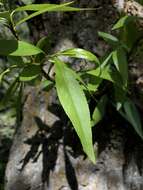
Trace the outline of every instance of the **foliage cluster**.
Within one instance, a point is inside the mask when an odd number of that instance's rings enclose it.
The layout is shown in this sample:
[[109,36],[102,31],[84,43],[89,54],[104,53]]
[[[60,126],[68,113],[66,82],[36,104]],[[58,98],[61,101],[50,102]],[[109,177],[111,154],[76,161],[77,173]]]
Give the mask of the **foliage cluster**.
[[[140,117],[137,109],[131,98],[131,94],[129,86],[128,67],[128,58],[136,43],[142,36],[136,24],[138,18],[125,15],[119,19],[117,23],[113,26],[112,30],[116,32],[116,36],[103,32],[99,32],[99,36],[105,40],[111,47],[111,51],[106,53],[104,57],[99,58],[95,55],[87,50],[79,48],[68,49],[64,51],[58,52],[51,55],[46,53],[45,44],[48,43],[46,36],[38,41],[36,45],[21,40],[17,32],[17,27],[21,24],[38,15],[48,12],[82,11],[89,10],[88,8],[77,8],[71,6],[73,2],[56,5],[57,4],[31,4],[17,8],[13,10],[7,10],[0,12],[0,23],[10,29],[10,30],[13,35],[13,39],[0,39],[0,55],[6,57],[11,65],[0,73],[0,83],[3,83],[5,77],[15,69],[16,73],[5,95],[0,103],[1,110],[3,108],[8,100],[16,91],[18,92],[17,105],[17,114],[18,118],[21,104],[21,99],[26,82],[35,85],[40,85],[42,90],[51,90],[52,88],[56,88],[58,97],[63,108],[73,125],[80,139],[83,149],[91,161],[95,163],[95,154],[92,142],[92,128],[103,118],[106,113],[107,104],[113,107],[132,125],[139,136],[143,139],[143,134]],[[94,69],[76,72],[69,63],[64,63],[61,58],[61,56],[65,56],[89,61],[95,64]],[[17,21],[15,18],[16,13],[26,11],[30,13],[23,18]],[[91,98],[95,99],[95,108],[92,114],[90,113],[89,104]],[[109,90],[103,92],[99,100],[96,98],[96,94],[100,93],[103,88]],[[48,62],[49,66],[49,70],[45,72],[44,67]],[[54,68],[55,75],[51,76],[50,71]]]

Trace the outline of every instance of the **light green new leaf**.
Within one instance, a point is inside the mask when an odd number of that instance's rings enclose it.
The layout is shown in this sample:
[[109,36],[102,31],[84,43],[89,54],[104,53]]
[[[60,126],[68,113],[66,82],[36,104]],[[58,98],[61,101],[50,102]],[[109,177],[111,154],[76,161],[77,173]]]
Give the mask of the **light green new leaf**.
[[119,43],[118,37],[117,39],[115,36],[114,36],[110,34],[103,32],[98,32],[98,35],[102,38],[107,42],[112,45],[118,45]]
[[126,119],[130,122],[139,136],[143,139],[143,131],[141,121],[140,116],[136,107],[134,103],[129,99],[124,103],[124,105],[125,115],[124,115]]
[[122,86],[121,78],[120,77],[118,72],[113,70],[113,72],[108,64],[106,67],[105,65],[102,69],[102,64],[100,69],[99,67],[96,69],[94,69],[86,72],[86,73],[97,77],[103,79],[107,80],[113,83],[118,86]]
[[112,55],[113,61],[116,68],[119,72],[122,78],[123,83],[125,87],[127,87],[128,77],[128,65],[125,51],[121,48],[119,48],[113,52]]
[[81,87],[73,74],[69,68],[67,68],[65,64],[58,59],[54,57],[55,66],[55,70],[56,74],[55,78],[56,82],[56,86],[59,99],[66,113],[70,119],[79,137],[84,150],[87,155],[88,155],[89,159],[95,163],[95,158],[94,151],[92,143],[92,134],[90,120],[90,114],[89,109],[86,98]]
[[51,10],[55,10],[57,8],[61,8],[59,7],[63,8],[61,7],[66,6],[73,4],[75,2],[71,1],[73,2],[64,3],[59,5],[60,4],[32,4],[24,6],[19,7],[14,10],[14,12],[21,11],[39,11],[47,9],[48,11],[48,9]]
[[105,66],[105,67],[101,69],[99,67],[96,69],[92,69],[94,70],[87,71],[87,74],[89,74],[103,79],[108,80],[112,82],[114,82],[114,81],[111,75],[111,71],[109,67],[110,66]]
[[70,49],[60,52],[57,53],[57,55],[62,55],[72,57],[84,59],[88,60],[95,63],[96,64],[100,65],[100,63],[97,57],[92,53],[86,50],[79,48],[73,48],[71,49]]
[[7,55],[14,56],[29,56],[38,54],[44,52],[41,49],[29,43],[22,41],[13,40],[9,40],[1,39],[0,42],[0,55],[2,55],[9,56]]
[[25,67],[21,73],[20,72],[19,80],[25,82],[30,81],[36,78],[40,75],[41,71],[40,66],[38,65],[30,65],[26,67]]
[[35,4],[29,5],[22,7],[20,7],[16,9],[15,10],[12,14],[11,16],[13,16],[14,13],[18,11],[22,11],[26,10],[31,11],[37,11],[33,13],[21,20],[17,23],[16,22],[16,26],[34,17],[44,13],[47,12],[58,12],[73,11],[89,10],[92,10],[90,9],[82,8],[78,8],[67,6],[69,5],[73,3],[74,2],[67,2],[69,3],[59,4],[61,5],[53,4]]
[[105,95],[103,96],[102,96],[94,110],[93,114],[92,115],[92,122],[91,120],[92,127],[96,125],[99,121],[101,121],[104,116],[107,102],[107,96]]
[[123,17],[119,19],[115,25],[113,26],[112,30],[118,29],[124,27],[125,25],[126,24],[131,21],[135,19],[135,17],[126,15],[126,16]]

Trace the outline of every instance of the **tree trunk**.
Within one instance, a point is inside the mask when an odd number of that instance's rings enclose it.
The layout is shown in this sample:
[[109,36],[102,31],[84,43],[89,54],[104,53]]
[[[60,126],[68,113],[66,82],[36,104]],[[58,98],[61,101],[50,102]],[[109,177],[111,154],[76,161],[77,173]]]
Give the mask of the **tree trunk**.
[[[86,157],[82,150],[82,148],[77,136],[68,121],[57,99],[55,91],[49,92],[41,92],[39,87],[32,87],[26,92],[27,98],[24,106],[22,123],[15,135],[13,145],[11,149],[9,160],[6,171],[5,180],[5,190],[93,190],[143,190],[143,146],[142,142],[126,121],[123,120],[113,109],[111,113],[107,113],[105,119],[97,126],[93,130],[93,135],[95,148],[98,152],[96,165],[92,164]],[[98,9],[94,11],[75,13],[56,13],[46,14],[31,21],[34,40],[38,40],[44,34],[48,34],[52,39],[51,48],[49,52],[74,47],[81,47],[92,51],[98,56],[102,56],[109,48],[107,44],[97,36],[97,32],[102,31],[109,32],[118,17],[117,12],[109,0],[99,0],[101,1],[91,0],[87,1],[83,0],[78,0],[77,3],[80,7],[94,7]],[[86,63],[82,64],[78,61],[75,61],[76,69],[90,67]],[[135,66],[137,70],[141,70],[139,66]],[[138,80],[141,74],[135,78]],[[132,73],[134,72],[131,64]],[[139,83],[134,86],[137,88]],[[67,60],[71,62],[72,60]]]

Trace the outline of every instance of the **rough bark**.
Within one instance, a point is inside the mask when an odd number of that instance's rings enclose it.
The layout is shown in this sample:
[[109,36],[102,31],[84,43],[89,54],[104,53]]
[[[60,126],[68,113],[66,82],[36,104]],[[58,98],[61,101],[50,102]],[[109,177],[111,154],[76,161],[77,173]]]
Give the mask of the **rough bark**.
[[[94,166],[86,157],[83,152],[79,141],[72,127],[68,124],[67,119],[59,105],[54,90],[50,93],[42,92],[38,88],[31,88],[27,93],[27,99],[25,103],[23,114],[23,118],[21,126],[15,134],[14,140],[9,159],[6,172],[5,190],[86,190],[143,190],[143,147],[142,142],[128,124],[115,112],[108,113],[103,122],[93,130],[95,147],[98,151],[97,162]],[[81,7],[98,7],[97,11],[79,13],[49,14],[45,14],[42,18],[45,22],[36,25],[38,18],[32,27],[33,31],[33,39],[36,40],[46,33],[52,35],[52,51],[74,47],[81,47],[92,51],[99,56],[103,55],[109,48],[97,35],[97,31],[104,31],[109,32],[118,15],[115,9],[111,6],[111,1],[105,0],[98,1],[94,0],[87,1],[80,0],[76,3]],[[73,65],[80,65],[76,69],[85,67],[77,61]],[[41,21],[40,16],[38,21]]]

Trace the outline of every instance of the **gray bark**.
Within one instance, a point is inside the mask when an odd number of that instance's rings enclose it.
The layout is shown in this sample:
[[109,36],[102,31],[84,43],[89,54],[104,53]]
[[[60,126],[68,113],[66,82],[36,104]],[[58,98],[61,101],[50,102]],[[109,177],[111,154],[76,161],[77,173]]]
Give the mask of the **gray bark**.
[[[6,171],[5,190],[86,190],[143,190],[143,147],[142,142],[139,138],[126,122],[122,120],[118,114],[112,115],[107,113],[107,118],[96,127],[93,132],[94,138],[95,148],[98,152],[96,165],[94,165],[86,158],[83,152],[79,141],[72,127],[68,124],[67,119],[60,107],[54,91],[50,93],[42,92],[38,88],[31,88],[27,93],[27,99],[24,106],[22,123],[15,135]],[[45,21],[39,25],[33,25],[34,39],[38,39],[45,33],[51,34],[53,42],[52,45],[52,51],[74,47],[81,47],[90,50],[99,56],[103,55],[110,48],[97,35],[97,31],[104,31],[109,32],[117,17],[117,11],[112,6],[110,1],[104,0],[97,1],[93,0],[87,1],[81,0],[76,3],[81,7],[98,7],[97,11],[83,12],[81,13],[47,14],[42,17]],[[77,61],[73,65],[80,65],[75,69],[80,69],[87,66],[86,63],[84,66]]]

